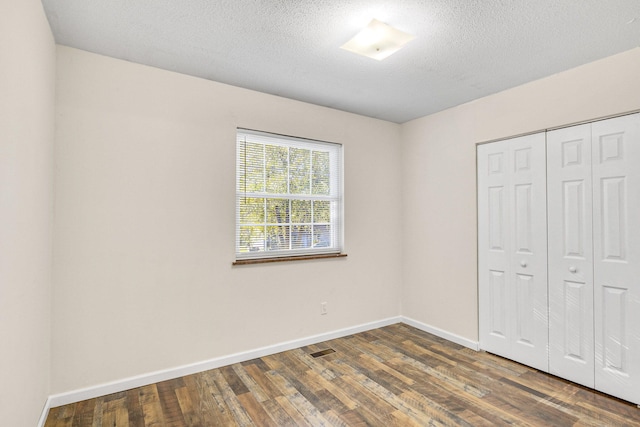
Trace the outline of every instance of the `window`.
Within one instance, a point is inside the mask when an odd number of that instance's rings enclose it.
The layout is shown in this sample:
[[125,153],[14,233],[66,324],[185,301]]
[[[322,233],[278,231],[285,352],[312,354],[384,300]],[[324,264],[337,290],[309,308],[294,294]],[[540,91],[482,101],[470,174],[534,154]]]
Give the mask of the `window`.
[[236,260],[339,253],[342,247],[342,145],[239,129],[237,138],[236,203]]

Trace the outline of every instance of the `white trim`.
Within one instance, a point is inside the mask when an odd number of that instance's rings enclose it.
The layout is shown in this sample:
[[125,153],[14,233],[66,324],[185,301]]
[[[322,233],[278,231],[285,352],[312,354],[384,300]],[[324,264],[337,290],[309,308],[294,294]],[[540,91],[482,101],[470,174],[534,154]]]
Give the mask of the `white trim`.
[[406,324],[412,326],[425,332],[430,333],[439,337],[458,344],[476,351],[479,351],[479,342],[451,333],[441,329],[415,320],[401,315],[401,321]]
[[259,348],[177,367],[140,375],[98,385],[53,395],[48,398],[39,427],[44,425],[49,408],[56,407],[102,396],[184,376],[233,364],[289,350],[378,328],[401,322],[402,316],[397,316],[330,332]]
[[157,371],[85,388],[57,394],[48,397],[37,427],[43,427],[50,409],[56,407],[102,396],[188,375],[237,363],[289,350],[378,328],[398,323],[404,323],[426,332],[477,351],[479,350],[479,343],[435,327],[404,316],[396,316],[351,327],[259,348],[164,370]]
[[51,407],[52,407],[51,402],[51,396],[49,396],[46,401],[42,412],[38,422],[37,427],[44,427],[47,418]]

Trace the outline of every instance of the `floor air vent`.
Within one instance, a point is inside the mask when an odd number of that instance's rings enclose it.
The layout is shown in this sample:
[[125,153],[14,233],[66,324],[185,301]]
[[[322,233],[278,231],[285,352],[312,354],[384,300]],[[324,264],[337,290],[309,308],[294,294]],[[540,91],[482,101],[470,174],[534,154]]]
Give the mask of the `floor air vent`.
[[324,356],[335,352],[335,350],[328,348],[330,349],[327,349],[313,353],[309,354],[313,357],[316,358]]

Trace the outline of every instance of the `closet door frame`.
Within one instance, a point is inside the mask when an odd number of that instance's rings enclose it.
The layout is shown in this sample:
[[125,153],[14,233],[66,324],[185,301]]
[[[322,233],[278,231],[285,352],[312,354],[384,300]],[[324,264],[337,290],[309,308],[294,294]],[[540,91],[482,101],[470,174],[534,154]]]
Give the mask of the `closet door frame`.
[[[526,273],[518,269],[518,257],[522,258],[526,251],[518,250],[518,207],[513,207],[516,186],[528,184],[518,181],[515,172],[517,160],[514,156],[519,138],[477,145],[479,340],[480,348],[557,375],[640,405],[640,112],[530,135],[545,135],[547,153],[544,168],[549,206],[545,203],[546,216],[543,234],[548,244],[548,268],[545,272],[547,311],[535,304],[537,315],[546,322],[547,340],[546,351],[548,363],[545,369],[516,351],[523,340],[519,337],[517,293],[514,280]],[[522,266],[529,266],[530,260],[521,259]]]

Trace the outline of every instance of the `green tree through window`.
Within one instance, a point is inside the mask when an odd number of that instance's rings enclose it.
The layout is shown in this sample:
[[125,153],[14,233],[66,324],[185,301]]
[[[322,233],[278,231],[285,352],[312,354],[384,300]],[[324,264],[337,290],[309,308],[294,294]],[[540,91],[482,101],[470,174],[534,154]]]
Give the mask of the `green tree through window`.
[[342,184],[341,180],[342,172],[341,145],[295,138],[239,129],[237,134],[236,255],[239,259],[341,252],[342,246]]

